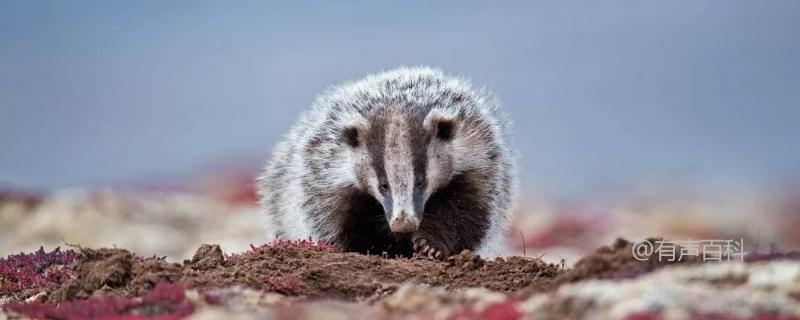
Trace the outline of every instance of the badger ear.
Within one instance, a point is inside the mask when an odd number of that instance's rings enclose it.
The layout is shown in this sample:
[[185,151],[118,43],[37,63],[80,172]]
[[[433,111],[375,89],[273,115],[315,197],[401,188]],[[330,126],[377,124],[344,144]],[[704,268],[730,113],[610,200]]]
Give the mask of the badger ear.
[[423,124],[435,137],[444,141],[449,141],[453,139],[457,130],[457,125],[456,121],[457,115],[457,111],[448,109],[434,109],[424,118]]
[[356,127],[348,126],[349,127],[345,127],[342,133],[342,138],[345,143],[354,148],[358,147],[359,145],[359,132],[357,128]]
[[342,122],[341,140],[351,147],[356,148],[360,146],[360,141],[363,134],[363,128],[366,128],[366,121],[363,116],[357,113],[344,113],[346,114],[340,115]]
[[436,134],[437,138],[442,139],[440,140],[448,141],[452,139],[454,135],[454,124],[452,120],[439,120],[436,124]]

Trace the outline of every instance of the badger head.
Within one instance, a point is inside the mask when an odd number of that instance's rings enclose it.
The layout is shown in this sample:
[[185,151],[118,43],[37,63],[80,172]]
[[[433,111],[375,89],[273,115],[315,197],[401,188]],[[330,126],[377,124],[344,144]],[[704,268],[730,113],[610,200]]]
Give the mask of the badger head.
[[341,142],[351,155],[354,184],[359,190],[370,195],[381,204],[390,229],[393,233],[411,233],[417,231],[424,217],[425,204],[436,191],[444,187],[462,170],[468,170],[469,165],[475,161],[467,147],[477,138],[471,135],[462,116],[455,110],[444,108],[426,108],[408,104],[394,104],[371,109],[347,122],[341,131]]

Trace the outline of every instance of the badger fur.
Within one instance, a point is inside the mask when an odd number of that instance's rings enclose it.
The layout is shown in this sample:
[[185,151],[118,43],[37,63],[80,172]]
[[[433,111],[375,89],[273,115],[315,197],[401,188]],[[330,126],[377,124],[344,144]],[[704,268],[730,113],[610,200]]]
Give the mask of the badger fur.
[[466,80],[445,75],[439,70],[422,67],[400,69],[368,76],[361,80],[334,87],[317,97],[311,108],[302,114],[287,136],[279,143],[258,182],[259,192],[272,236],[284,239],[318,239],[330,242],[347,251],[406,256],[418,255],[442,259],[466,249],[477,250],[483,255],[492,254],[502,239],[509,223],[515,194],[514,153],[506,142],[507,123],[499,113],[497,101],[487,92],[473,89]]

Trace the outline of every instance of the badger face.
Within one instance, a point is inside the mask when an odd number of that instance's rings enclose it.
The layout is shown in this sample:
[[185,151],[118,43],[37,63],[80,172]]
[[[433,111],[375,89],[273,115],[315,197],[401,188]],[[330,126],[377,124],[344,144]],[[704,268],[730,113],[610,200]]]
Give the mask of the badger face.
[[341,140],[351,153],[354,160],[355,184],[358,189],[372,196],[381,204],[390,229],[393,233],[411,233],[417,231],[424,216],[425,204],[432,194],[449,183],[454,175],[454,149],[453,142],[458,136],[458,124],[456,115],[436,109],[423,110],[405,105],[395,105],[375,109],[357,121],[351,122],[343,128]]

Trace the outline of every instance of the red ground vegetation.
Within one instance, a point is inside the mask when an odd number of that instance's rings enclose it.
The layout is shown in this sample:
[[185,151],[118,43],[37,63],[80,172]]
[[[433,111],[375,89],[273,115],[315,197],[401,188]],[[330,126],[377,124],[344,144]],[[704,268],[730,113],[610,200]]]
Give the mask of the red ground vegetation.
[[49,252],[41,248],[35,252],[27,254],[23,253],[8,256],[7,258],[0,258],[0,295],[7,294],[13,294],[25,291],[42,291],[74,277],[74,273],[70,266],[76,257],[77,253],[71,250],[62,251],[59,247]]
[[179,319],[193,312],[194,306],[185,299],[184,288],[181,284],[162,283],[157,285],[142,297],[133,298],[117,296],[109,296],[93,297],[83,300],[73,300],[58,304],[50,302],[12,303],[5,305],[6,309],[37,319],[61,319],[65,320],[80,319],[105,319],[109,320],[136,319],[159,319],[164,320]]

